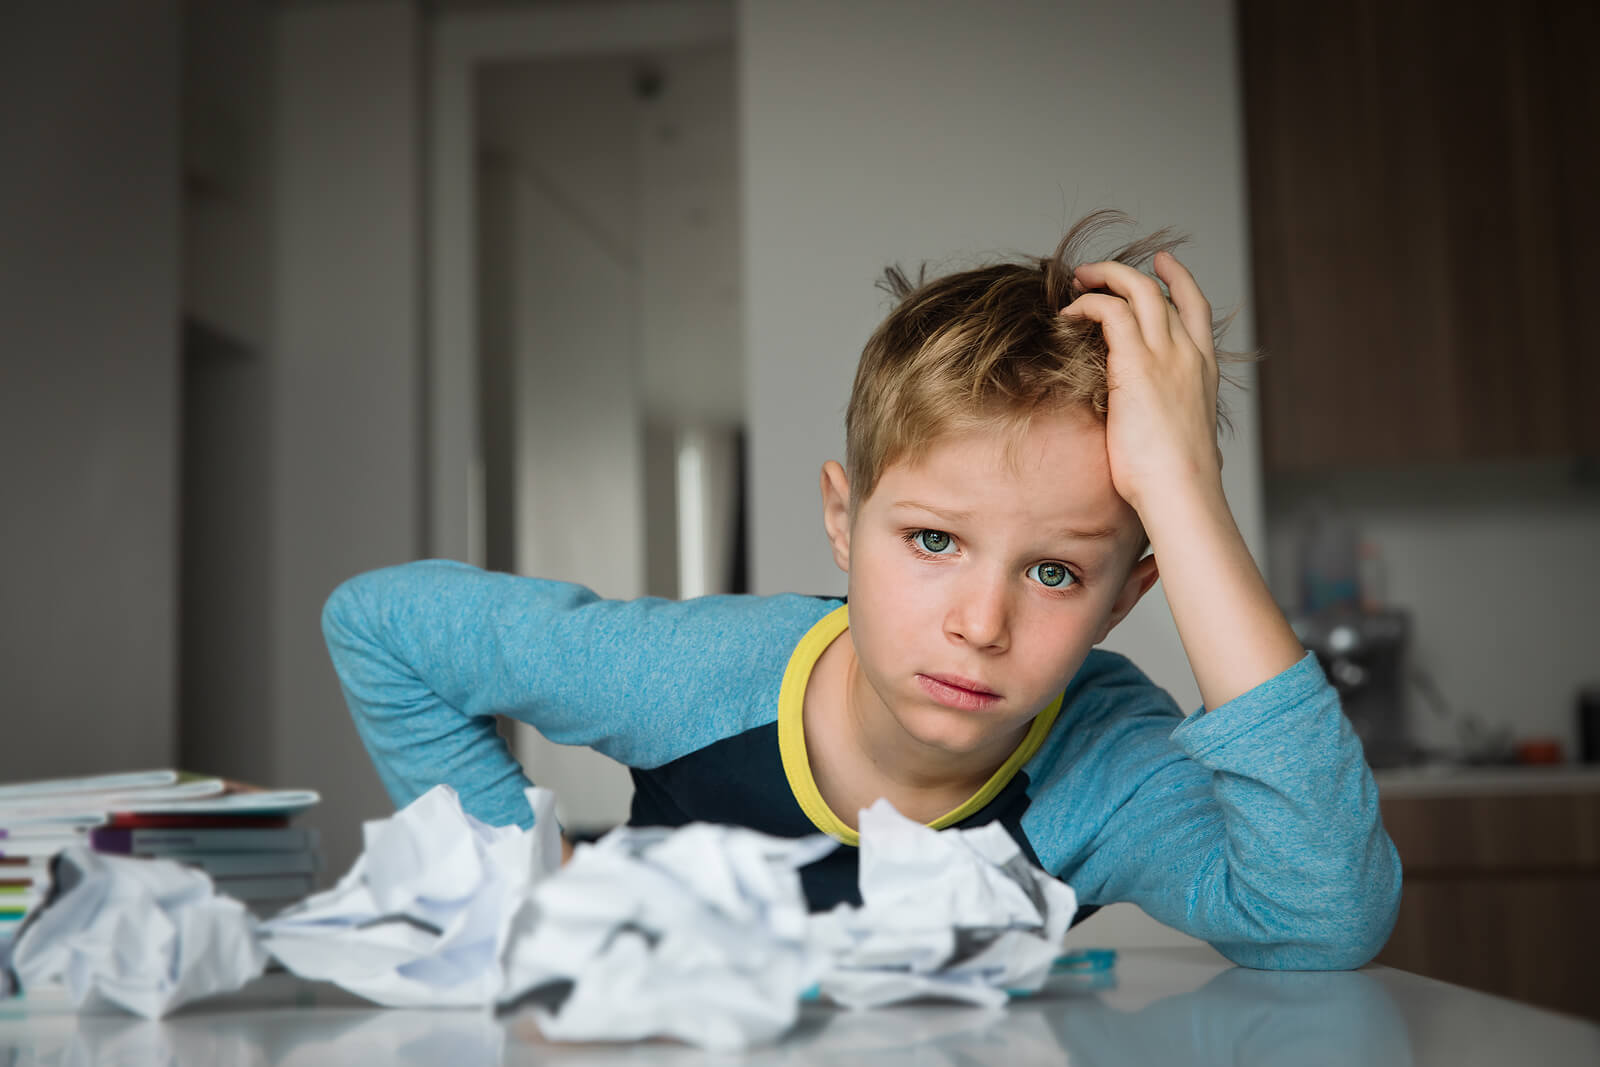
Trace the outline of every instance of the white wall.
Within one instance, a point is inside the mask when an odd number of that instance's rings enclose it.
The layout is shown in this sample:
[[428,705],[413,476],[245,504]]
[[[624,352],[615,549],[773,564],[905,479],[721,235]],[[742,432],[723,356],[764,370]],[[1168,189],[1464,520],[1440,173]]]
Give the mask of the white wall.
[[4,678],[0,780],[167,764],[176,757],[179,216],[178,138],[179,22],[172,0],[135,4],[113,1],[70,5],[27,3],[0,7],[0,264],[0,482],[6,494],[0,517],[0,678]]
[[[741,217],[738,178],[733,51],[726,43],[628,54],[591,53],[533,62],[488,65],[479,76],[477,102],[480,140],[521,170],[524,186],[540,191],[597,251],[627,268],[638,317],[635,339],[640,390],[647,414],[662,422],[704,420],[733,425],[742,421],[744,402],[739,262]],[[636,80],[652,71],[658,88],[648,96],[635,91]]]
[[703,421],[729,426],[743,423],[745,402],[740,265],[741,211],[733,49],[724,45],[670,51],[652,60],[663,81],[659,96],[636,103],[641,371],[647,413],[657,419],[681,424]]
[[643,412],[639,383],[634,271],[591,237],[543,188],[517,180],[511,196],[512,216],[502,220],[515,243],[517,271],[511,291],[514,345],[516,554],[513,563],[516,572],[587,583],[607,597],[634,598],[644,593]]
[[276,718],[273,765],[280,783],[318,788],[325,799],[309,820],[324,831],[324,849],[336,874],[359,852],[360,821],[393,811],[343,703],[319,630],[320,606],[338,582],[361,571],[422,555],[422,373],[419,345],[420,245],[420,16],[409,3],[286,6],[278,11],[276,42],[276,245],[273,379],[271,684]]
[[[749,355],[753,580],[756,591],[841,592],[845,584],[825,549],[816,488],[820,463],[843,456],[843,413],[859,349],[888,306],[873,282],[888,262],[958,267],[994,252],[1048,253],[1069,224],[1095,207],[1120,207],[1149,228],[1172,224],[1194,235],[1187,261],[1217,308],[1242,303],[1249,292],[1240,117],[1231,5],[1223,0],[1178,5],[1151,0],[1114,5],[881,2],[746,0],[739,21],[746,232],[744,264]],[[1162,596],[1151,595],[1107,642],[1128,653],[1187,708],[1198,707],[1198,694]],[[1257,426],[1252,402],[1234,403],[1237,436],[1225,446],[1227,491],[1247,540],[1259,549],[1261,520]],[[1253,342],[1247,307],[1229,340],[1241,348]]]

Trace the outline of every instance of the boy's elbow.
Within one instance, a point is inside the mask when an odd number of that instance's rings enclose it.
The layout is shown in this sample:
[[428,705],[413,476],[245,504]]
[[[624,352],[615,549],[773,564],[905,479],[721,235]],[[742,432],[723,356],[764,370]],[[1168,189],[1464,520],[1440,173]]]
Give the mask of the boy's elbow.
[[1354,970],[1371,962],[1387,943],[1398,916],[1401,888],[1400,867],[1396,856],[1383,872],[1352,880],[1345,885],[1316,894],[1314,905],[1302,908],[1284,917],[1282,937],[1256,942],[1214,943],[1214,947],[1231,961],[1251,968],[1277,970]]
[[1385,944],[1392,927],[1391,923],[1370,929],[1338,933],[1332,936],[1289,940],[1273,943],[1214,943],[1213,947],[1231,961],[1241,966],[1265,970],[1333,971],[1359,969],[1372,961]]
[[320,617],[320,626],[325,648],[336,673],[342,681],[348,681],[350,673],[371,657],[377,644],[377,621],[374,617],[374,588],[371,582],[372,571],[345,580],[330,593],[324,602]]
[[359,577],[345,580],[330,593],[323,605],[320,618],[320,625],[325,642],[330,650],[337,648],[343,635],[348,634],[351,628],[352,618],[356,610],[356,594],[354,586],[359,581]]
[[1328,946],[1332,961],[1326,969],[1355,969],[1371,962],[1386,944],[1397,921],[1402,893],[1402,865],[1391,839],[1379,824],[1369,843],[1366,862],[1346,885],[1346,899],[1340,933]]
[[1330,969],[1355,969],[1372,961],[1389,941],[1398,917],[1402,891],[1402,873],[1398,857],[1393,855],[1393,846],[1389,845],[1392,861],[1388,876],[1371,886],[1370,891],[1358,897],[1355,904],[1357,918],[1343,948],[1345,961]]
[[332,650],[366,632],[369,605],[375,595],[381,593],[384,572],[395,568],[387,568],[383,570],[367,571],[346,579],[333,589],[324,602],[320,618],[321,629],[328,647]]
[[417,599],[429,595],[429,578],[442,567],[472,569],[451,561],[421,560],[378,568],[359,573],[345,580],[333,589],[324,602],[320,616],[322,632],[331,650],[352,638],[360,639],[377,626],[385,606],[402,599]]

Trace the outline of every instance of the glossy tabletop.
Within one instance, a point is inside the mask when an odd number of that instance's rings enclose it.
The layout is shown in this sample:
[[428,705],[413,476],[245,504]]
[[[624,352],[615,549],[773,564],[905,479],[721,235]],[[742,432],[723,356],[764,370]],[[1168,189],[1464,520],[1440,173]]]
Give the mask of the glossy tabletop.
[[332,988],[271,974],[239,993],[194,1004],[159,1023],[111,1013],[79,1014],[57,997],[0,1001],[0,1064],[8,1066],[102,1064],[302,1065],[379,1063],[424,1065],[717,1063],[889,1065],[902,1064],[1247,1064],[1584,1065],[1600,1065],[1600,1026],[1377,965],[1357,972],[1261,972],[1232,967],[1206,948],[1124,949],[1109,974],[1064,977],[1040,994],[995,1011],[929,1003],[856,1014],[808,1004],[796,1028],[779,1044],[727,1057],[669,1043],[575,1046],[543,1043],[524,1021],[497,1022],[483,1010],[382,1010]]

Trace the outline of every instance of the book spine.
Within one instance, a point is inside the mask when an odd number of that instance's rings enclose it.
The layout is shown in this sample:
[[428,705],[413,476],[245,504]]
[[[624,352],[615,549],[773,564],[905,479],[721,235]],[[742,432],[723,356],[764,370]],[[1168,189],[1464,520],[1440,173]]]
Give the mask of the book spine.
[[250,828],[279,828],[288,826],[290,820],[284,815],[214,815],[163,813],[112,813],[105,825],[114,828],[188,828],[197,829]]
[[255,852],[233,853],[211,852],[172,852],[146,858],[166,859],[202,870],[215,877],[242,876],[269,876],[314,873],[319,867],[315,854],[303,852]]
[[174,851],[274,852],[312,850],[318,845],[318,834],[311,828],[241,829],[174,829],[100,828],[88,833],[89,842],[96,851],[119,854],[163,854]]
[[252,877],[227,877],[214,879],[214,885],[217,891],[242,901],[261,900],[291,900],[303,897],[311,893],[314,887],[314,880],[311,874]]

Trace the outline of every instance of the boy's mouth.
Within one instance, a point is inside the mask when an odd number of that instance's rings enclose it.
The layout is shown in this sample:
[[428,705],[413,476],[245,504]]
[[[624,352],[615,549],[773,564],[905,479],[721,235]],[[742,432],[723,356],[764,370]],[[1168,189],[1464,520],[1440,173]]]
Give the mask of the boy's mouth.
[[982,710],[990,707],[1001,700],[1001,696],[975,680],[953,675],[916,674],[916,679],[921,688],[936,702],[946,706],[962,710]]

